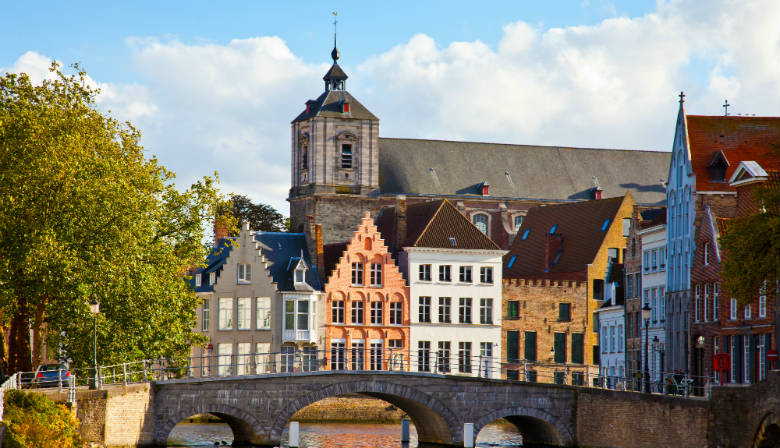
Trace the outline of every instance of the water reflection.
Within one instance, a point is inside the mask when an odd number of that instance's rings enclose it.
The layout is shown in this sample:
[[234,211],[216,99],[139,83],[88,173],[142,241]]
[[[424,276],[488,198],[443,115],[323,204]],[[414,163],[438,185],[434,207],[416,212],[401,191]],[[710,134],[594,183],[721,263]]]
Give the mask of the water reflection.
[[[327,423],[323,424],[301,423],[300,428],[300,448],[323,448],[327,447],[362,448],[397,448],[401,447],[401,424],[369,424]],[[230,445],[233,439],[231,429],[224,423],[181,423],[174,428],[169,438],[169,447],[180,447]],[[498,448],[522,446],[522,438],[513,425],[503,420],[486,426],[479,432],[476,446]],[[411,447],[425,448],[425,444],[418,446],[417,434],[413,424],[411,430]],[[287,446],[286,433],[281,446]]]

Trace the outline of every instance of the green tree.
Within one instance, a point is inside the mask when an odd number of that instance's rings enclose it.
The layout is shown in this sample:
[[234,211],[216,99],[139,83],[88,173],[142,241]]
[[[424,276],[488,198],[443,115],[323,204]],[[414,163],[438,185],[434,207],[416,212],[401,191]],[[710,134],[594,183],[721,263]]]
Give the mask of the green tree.
[[10,448],[79,448],[85,446],[78,435],[79,423],[75,416],[64,406],[56,404],[43,394],[35,393],[28,393],[18,390],[10,390],[5,392],[4,400],[5,406],[3,419],[7,429],[5,436],[4,445]]
[[287,223],[284,216],[271,206],[263,203],[253,203],[247,196],[241,195],[232,195],[230,199],[231,205],[231,212],[238,220],[249,223],[251,229],[256,230],[279,232],[287,231]]
[[[173,185],[174,174],[159,164],[155,158],[146,158],[140,145],[140,132],[129,123],[122,123],[95,110],[96,90],[89,87],[83,70],[67,76],[55,63],[51,69],[54,78],[34,86],[26,74],[7,74],[0,79],[0,248],[0,311],[4,325],[10,326],[9,371],[30,370],[40,359],[40,345],[62,350],[62,358],[74,360],[72,367],[91,366],[93,321],[88,304],[95,297],[101,302],[101,313],[97,317],[99,363],[108,363],[135,358],[187,355],[190,345],[200,340],[192,330],[199,300],[186,284],[186,273],[205,258],[204,225],[224,203],[216,187],[216,177],[205,177],[183,192]],[[29,332],[32,327],[35,341],[31,350]]]

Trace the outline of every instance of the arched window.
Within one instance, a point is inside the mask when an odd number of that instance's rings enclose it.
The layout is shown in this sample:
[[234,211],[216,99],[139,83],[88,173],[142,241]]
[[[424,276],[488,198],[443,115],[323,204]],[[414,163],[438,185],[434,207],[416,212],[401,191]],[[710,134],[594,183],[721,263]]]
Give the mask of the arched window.
[[524,219],[524,215],[519,215],[514,217],[514,232],[518,232],[522,225]]
[[365,250],[371,250],[372,248],[372,239],[367,237],[364,243]]
[[473,223],[482,233],[487,235],[488,231],[488,216],[484,214],[475,214],[472,218]]
[[308,169],[308,145],[302,145],[301,152],[301,168],[304,169]]

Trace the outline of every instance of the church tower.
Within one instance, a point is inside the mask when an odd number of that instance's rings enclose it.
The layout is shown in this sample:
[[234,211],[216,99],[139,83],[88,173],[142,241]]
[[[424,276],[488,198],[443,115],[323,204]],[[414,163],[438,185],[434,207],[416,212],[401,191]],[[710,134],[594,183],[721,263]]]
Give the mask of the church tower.
[[301,231],[306,215],[314,214],[318,198],[340,195],[358,197],[365,197],[377,191],[379,187],[378,150],[379,120],[346,90],[347,75],[338,63],[339,55],[334,32],[334,47],[331,53],[333,64],[324,76],[324,92],[316,99],[306,101],[304,110],[292,121],[291,174],[291,188],[289,193],[291,225],[292,232]]

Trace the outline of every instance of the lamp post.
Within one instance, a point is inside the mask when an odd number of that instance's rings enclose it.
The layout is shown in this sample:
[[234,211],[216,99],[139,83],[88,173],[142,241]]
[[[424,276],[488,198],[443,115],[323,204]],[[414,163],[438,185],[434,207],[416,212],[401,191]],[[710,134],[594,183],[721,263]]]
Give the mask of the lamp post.
[[90,311],[93,316],[94,323],[93,334],[93,360],[94,376],[92,384],[90,386],[91,389],[96,389],[98,382],[98,373],[96,353],[96,328],[97,316],[100,311],[100,305],[96,298],[92,298],[94,299],[90,302]]
[[648,354],[648,331],[649,323],[651,315],[651,309],[648,303],[646,303],[641,310],[642,314],[645,324],[645,333],[644,356],[644,385],[645,393],[650,393],[650,381],[649,377]]
[[[656,353],[658,353],[659,352],[660,342],[657,335],[655,335],[653,340],[652,342],[654,357],[655,360]],[[658,376],[660,377],[660,371]]]

